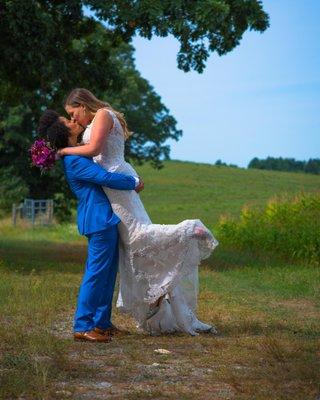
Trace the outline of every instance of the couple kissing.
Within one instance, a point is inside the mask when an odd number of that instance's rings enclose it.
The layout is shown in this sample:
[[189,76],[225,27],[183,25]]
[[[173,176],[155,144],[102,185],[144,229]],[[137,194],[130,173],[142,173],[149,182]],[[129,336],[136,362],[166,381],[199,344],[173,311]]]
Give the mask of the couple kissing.
[[[109,342],[120,330],[112,324],[112,301],[117,273],[119,269],[119,292],[117,302],[118,308],[134,317],[138,328],[152,335],[159,335],[163,333],[184,332],[191,335],[196,335],[202,332],[215,332],[214,326],[200,321],[196,316],[198,277],[198,266],[203,258],[207,258],[218,244],[209,229],[198,219],[185,220],[178,224],[166,225],[152,223],[138,194],[144,187],[144,183],[130,164],[125,161],[124,154],[125,142],[130,135],[124,116],[109,105],[95,97],[88,89],[73,89],[66,99],[64,107],[70,119],[61,116],[53,110],[46,110],[40,119],[38,133],[60,157],[68,184],[78,201],[77,218],[79,233],[86,236],[88,241],[88,254],[84,273],[79,293],[74,321],[74,340],[101,342]],[[82,141],[79,146],[78,139],[82,133]]]

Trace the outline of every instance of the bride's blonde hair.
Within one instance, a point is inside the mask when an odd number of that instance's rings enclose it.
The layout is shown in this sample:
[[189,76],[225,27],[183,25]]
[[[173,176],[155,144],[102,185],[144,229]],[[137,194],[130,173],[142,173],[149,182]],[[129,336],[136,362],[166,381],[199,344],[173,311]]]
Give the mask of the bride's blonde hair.
[[82,88],[76,88],[71,91],[64,102],[64,106],[68,105],[74,107],[78,107],[82,104],[86,109],[86,110],[95,114],[98,110],[102,108],[106,108],[114,112],[122,127],[124,134],[125,139],[128,139],[131,134],[129,130],[125,119],[123,114],[113,109],[109,103],[102,101],[95,97],[93,93],[86,89]]

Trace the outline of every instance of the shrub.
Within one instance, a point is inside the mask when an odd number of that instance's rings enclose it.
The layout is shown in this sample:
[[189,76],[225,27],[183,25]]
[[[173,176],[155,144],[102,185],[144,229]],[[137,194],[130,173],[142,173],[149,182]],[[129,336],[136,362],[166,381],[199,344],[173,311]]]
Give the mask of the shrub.
[[235,220],[229,217],[222,217],[219,222],[218,228],[221,242],[236,248],[257,251],[272,252],[293,261],[297,260],[320,265],[320,192],[310,194],[300,194],[293,198],[284,197],[278,198],[271,198],[264,209],[245,207],[242,209],[239,220]]
[[72,208],[73,210],[75,204],[74,200],[69,198],[63,193],[55,193],[54,196],[54,216],[58,223],[66,223],[71,221],[72,219]]
[[0,168],[0,209],[5,212],[10,211],[13,203],[19,203],[27,196],[29,191],[27,186],[23,179],[15,174],[14,168],[11,166],[7,167]]
[[[0,169],[0,217],[2,217],[10,212],[14,203],[18,204],[29,195],[29,189],[22,178],[14,174],[14,169],[11,165],[10,167],[4,167]],[[53,194],[54,206],[54,216],[58,223],[69,222],[72,220],[72,211],[75,207],[75,203],[74,199],[70,198],[63,192],[59,192]],[[39,196],[35,196],[37,199]]]

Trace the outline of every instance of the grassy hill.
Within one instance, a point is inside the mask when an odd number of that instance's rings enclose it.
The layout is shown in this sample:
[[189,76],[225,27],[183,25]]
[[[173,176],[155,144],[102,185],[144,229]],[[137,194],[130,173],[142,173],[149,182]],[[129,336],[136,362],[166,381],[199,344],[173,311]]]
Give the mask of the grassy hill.
[[[320,176],[302,173],[293,173],[234,168],[189,162],[173,161],[165,161],[163,170],[155,170],[148,164],[134,167],[145,182],[145,189],[140,195],[153,223],[174,224],[186,219],[200,218],[211,230],[216,226],[220,215],[227,214],[238,216],[243,206],[252,204],[260,206],[264,206],[269,197],[286,193],[295,194],[301,191],[310,192],[320,190]],[[31,239],[35,240],[40,237],[46,232],[47,239],[55,241],[73,240],[82,241],[74,223],[63,226],[54,226],[49,229],[45,227],[32,230],[19,225],[19,229],[14,229],[11,224],[10,216],[4,220],[0,221],[0,235],[9,236],[27,240]]]
[[158,223],[177,223],[184,219],[200,218],[209,226],[214,226],[222,214],[238,215],[243,205],[247,204],[264,205],[269,198],[283,193],[294,194],[300,191],[310,192],[320,189],[320,176],[302,173],[293,173],[223,167],[219,167],[214,165],[175,161],[167,161],[164,168],[158,172],[148,165],[136,167],[137,171],[143,177],[146,184],[141,196],[153,222]]

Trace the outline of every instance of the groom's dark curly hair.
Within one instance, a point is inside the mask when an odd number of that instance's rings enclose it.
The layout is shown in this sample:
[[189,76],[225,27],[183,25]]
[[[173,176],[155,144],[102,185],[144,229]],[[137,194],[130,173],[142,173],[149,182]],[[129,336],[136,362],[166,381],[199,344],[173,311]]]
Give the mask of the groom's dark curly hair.
[[60,116],[57,112],[53,110],[47,109],[40,118],[38,127],[38,131],[39,135],[47,140],[50,144],[52,148],[57,149],[63,148],[68,146],[69,128],[64,125],[60,120]]

